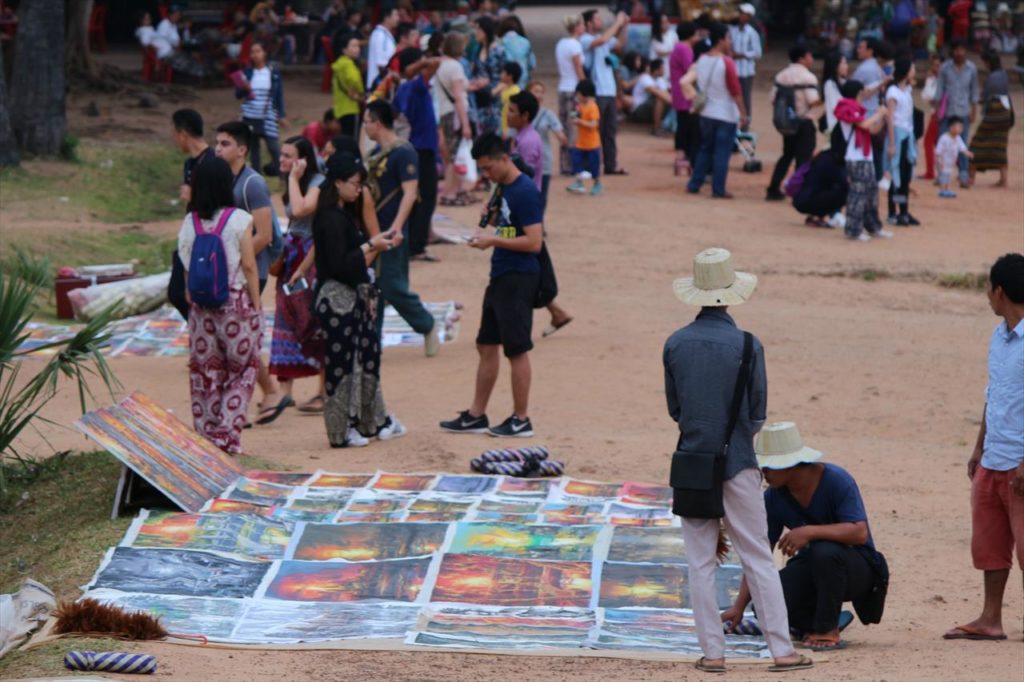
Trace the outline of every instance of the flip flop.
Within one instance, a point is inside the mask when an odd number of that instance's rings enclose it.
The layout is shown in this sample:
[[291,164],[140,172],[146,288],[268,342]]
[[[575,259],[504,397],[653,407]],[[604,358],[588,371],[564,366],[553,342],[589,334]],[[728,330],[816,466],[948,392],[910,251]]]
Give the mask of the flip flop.
[[1007,639],[1006,634],[998,635],[993,635],[984,633],[970,626],[962,625],[955,627],[950,631],[943,635],[943,639],[948,640],[994,641],[1002,641]]
[[841,633],[843,631],[853,623],[854,619],[854,614],[847,610],[843,610],[840,614],[838,622],[838,629]]
[[565,326],[572,322],[574,318],[570,317],[560,322],[549,325],[544,329],[542,333],[542,337],[546,338],[552,335]]
[[324,412],[324,396],[316,396],[297,408],[297,411],[308,414],[318,414]]
[[803,641],[802,646],[815,652],[824,652],[841,650],[847,648],[848,642],[839,638],[835,638],[812,635],[808,635]]
[[768,672],[787,672],[812,668],[814,664],[813,660],[805,656],[801,655],[798,661],[793,663],[779,664],[774,664],[768,668]]
[[294,401],[288,396],[284,396],[276,406],[265,408],[260,411],[259,416],[254,422],[258,425],[268,425],[277,419],[289,406],[294,405]]
[[726,673],[726,668],[724,664],[716,665],[712,666],[705,663],[706,658],[702,656],[695,664],[695,668],[703,672],[712,673]]

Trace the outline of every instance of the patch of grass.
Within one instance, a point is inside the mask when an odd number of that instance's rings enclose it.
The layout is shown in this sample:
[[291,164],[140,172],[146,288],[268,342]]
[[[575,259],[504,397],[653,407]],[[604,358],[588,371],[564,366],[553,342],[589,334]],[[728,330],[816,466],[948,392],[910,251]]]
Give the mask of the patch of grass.
[[181,164],[180,154],[164,143],[130,144],[100,143],[95,141],[83,140],[75,143],[70,151],[78,160],[61,163],[50,162],[26,163],[21,167],[0,172],[4,207],[10,207],[22,202],[52,201],[63,196],[71,206],[83,206],[98,220],[106,222],[144,222],[180,217],[183,209],[169,202],[178,196]]
[[890,277],[890,275],[887,271],[871,269],[860,270],[858,274],[862,280],[869,282],[873,282],[882,279],[886,279]]
[[64,265],[77,266],[111,263],[135,263],[135,271],[141,274],[152,274],[170,269],[170,254],[176,247],[176,235],[155,235],[132,226],[111,230],[69,231],[50,236],[45,240],[31,240],[31,235],[16,233],[8,242],[36,258],[48,260],[57,268]]
[[941,286],[947,288],[960,289],[964,289],[976,291],[985,291],[989,278],[988,273],[946,273],[940,274],[937,278],[937,283]]
[[135,651],[140,645],[109,638],[69,637],[26,651],[12,651],[0,660],[0,679],[69,677],[74,678],[81,674],[67,670],[63,665],[63,660],[66,653],[72,650],[112,651]]
[[78,587],[86,583],[96,570],[105,551],[118,542],[131,522],[131,518],[109,519],[121,464],[105,451],[53,457],[30,470],[13,463],[4,464],[10,490],[0,510],[0,593],[14,592],[26,576],[48,585],[59,598],[78,597]]

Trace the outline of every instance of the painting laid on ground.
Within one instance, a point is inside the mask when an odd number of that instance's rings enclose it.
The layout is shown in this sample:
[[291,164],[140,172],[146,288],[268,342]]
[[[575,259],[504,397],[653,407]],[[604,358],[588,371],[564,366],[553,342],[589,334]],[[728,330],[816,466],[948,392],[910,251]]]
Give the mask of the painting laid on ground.
[[[120,405],[85,415],[82,428],[138,473],[147,476],[186,511],[142,511],[85,588],[85,596],[160,616],[170,631],[224,643],[267,644],[351,641],[356,646],[396,646],[509,651],[613,652],[640,657],[651,651],[689,657],[698,652],[687,583],[686,547],[664,487],[640,482],[614,483],[570,479],[530,480],[444,473],[244,471],[143,395],[134,395]],[[731,555],[718,571],[717,598],[726,607],[736,595],[742,572]],[[762,639],[729,635],[728,655],[755,658],[766,654]]]

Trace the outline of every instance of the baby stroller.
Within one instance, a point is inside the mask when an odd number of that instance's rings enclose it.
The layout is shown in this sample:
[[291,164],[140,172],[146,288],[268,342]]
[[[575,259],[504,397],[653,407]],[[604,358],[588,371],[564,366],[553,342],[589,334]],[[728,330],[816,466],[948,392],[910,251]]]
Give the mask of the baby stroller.
[[756,146],[758,137],[755,132],[738,130],[736,136],[734,151],[742,154],[744,158],[744,163],[742,169],[744,173],[757,173],[762,171],[762,162],[756,158]]

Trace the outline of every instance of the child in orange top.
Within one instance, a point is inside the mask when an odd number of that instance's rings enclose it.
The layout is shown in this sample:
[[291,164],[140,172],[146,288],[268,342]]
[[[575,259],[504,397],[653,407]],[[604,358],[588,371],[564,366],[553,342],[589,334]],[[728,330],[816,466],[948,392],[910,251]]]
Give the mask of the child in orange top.
[[577,180],[567,187],[567,191],[579,194],[587,192],[583,182],[589,176],[594,182],[590,195],[597,196],[603,192],[600,180],[600,140],[599,127],[600,115],[596,99],[596,88],[592,81],[583,78],[578,84],[576,90],[577,107],[572,116],[572,122],[577,128],[577,137],[575,146],[571,151],[573,170]]

